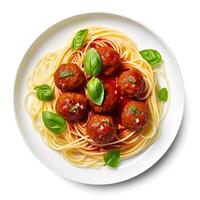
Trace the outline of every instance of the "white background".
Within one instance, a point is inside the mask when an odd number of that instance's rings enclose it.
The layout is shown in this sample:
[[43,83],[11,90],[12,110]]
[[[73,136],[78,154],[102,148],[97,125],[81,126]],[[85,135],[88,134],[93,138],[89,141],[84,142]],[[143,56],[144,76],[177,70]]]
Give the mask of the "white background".
[[[124,0],[120,1],[116,0],[77,0],[49,1],[36,0],[32,1],[24,0],[13,1],[9,0],[5,1],[0,0],[0,97],[0,199],[35,199],[94,199],[137,199],[141,200],[152,199],[160,199],[164,200],[173,199],[196,199],[200,198],[199,190],[200,180],[200,133],[198,128],[200,123],[200,86],[199,82],[200,76],[200,64],[199,60],[200,56],[200,6],[197,0],[184,1],[170,0],[163,1],[159,0]],[[86,12],[96,12],[94,11],[111,12],[118,14],[126,15],[146,25],[156,32],[172,49],[177,59],[181,69],[185,85],[186,99],[184,119],[177,138],[171,148],[162,160],[149,170],[143,174],[135,178],[124,183],[107,186],[91,186],[79,184],[64,179],[51,172],[36,159],[27,148],[21,137],[15,121],[13,106],[13,88],[16,71],[24,54],[32,42],[44,31],[50,26],[59,21],[69,16]]]

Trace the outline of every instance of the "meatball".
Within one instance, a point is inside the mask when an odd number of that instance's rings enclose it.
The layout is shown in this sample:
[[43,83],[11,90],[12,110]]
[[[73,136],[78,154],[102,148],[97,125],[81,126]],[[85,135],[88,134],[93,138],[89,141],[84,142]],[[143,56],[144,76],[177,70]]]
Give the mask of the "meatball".
[[54,78],[56,86],[63,92],[72,91],[74,91],[82,87],[85,82],[85,77],[83,72],[78,66],[78,65],[71,63],[67,63],[69,64],[62,64],[56,71],[54,75]]
[[102,105],[101,106],[94,104],[90,99],[89,103],[94,112],[99,113],[111,113],[117,104],[118,102],[118,96],[117,91],[115,87],[116,86],[111,83],[106,83],[102,84],[104,85],[104,92],[105,92],[104,96],[104,100]]
[[137,69],[133,68],[134,69],[131,69],[122,73],[121,74],[118,79],[118,83],[119,89],[130,97],[136,98],[137,99],[141,98],[144,94],[146,86],[145,87],[145,82],[142,76],[142,75]]
[[87,99],[84,95],[75,93],[64,93],[62,94],[61,94],[56,103],[56,112],[63,116],[66,120],[75,122],[82,119],[86,116],[87,112]]
[[107,75],[111,75],[117,71],[117,70],[120,66],[120,57],[118,53],[111,47],[101,47],[96,49],[101,59],[102,63],[103,67],[102,65],[102,70],[103,74]]
[[134,131],[138,131],[142,129],[146,124],[148,120],[149,116],[148,107],[146,103],[145,102],[137,101],[130,101],[128,102],[127,102],[123,109],[121,116],[122,124],[124,127],[130,130]]
[[104,144],[112,142],[115,139],[116,135],[116,128],[113,121],[112,117],[104,115],[94,115],[88,122],[86,126],[86,130],[87,134],[91,137],[93,141],[99,144]]

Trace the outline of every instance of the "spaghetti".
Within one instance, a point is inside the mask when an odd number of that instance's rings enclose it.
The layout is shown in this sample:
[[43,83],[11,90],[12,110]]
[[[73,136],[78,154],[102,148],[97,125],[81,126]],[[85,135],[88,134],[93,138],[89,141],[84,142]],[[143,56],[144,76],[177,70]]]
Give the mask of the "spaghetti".
[[[120,148],[121,160],[129,158],[135,155],[150,146],[159,136],[159,125],[165,114],[163,111],[163,104],[157,99],[158,83],[156,78],[156,74],[159,73],[158,69],[154,69],[141,55],[138,50],[135,43],[129,38],[120,32],[107,28],[95,26],[87,27],[88,33],[82,48],[74,51],[71,47],[72,40],[62,49],[46,54],[36,65],[28,81],[28,93],[25,100],[25,105],[27,110],[31,117],[33,126],[40,134],[49,147],[62,153],[65,158],[75,165],[81,167],[99,167],[104,165],[104,156],[108,149]],[[89,49],[96,45],[100,47],[109,46],[113,48],[120,55],[121,63],[121,68],[128,69],[136,68],[142,75],[145,82],[145,95],[140,100],[146,100],[149,111],[149,117],[148,124],[142,129],[137,132],[126,129],[121,130],[114,141],[104,144],[97,144],[90,138],[86,131],[86,124],[94,114],[92,110],[89,111],[87,119],[85,122],[73,122],[67,121],[65,131],[60,134],[54,134],[46,128],[42,120],[42,112],[47,110],[49,111],[56,112],[55,108],[57,99],[61,95],[61,91],[55,86],[54,77],[55,72],[62,63],[76,63],[84,72],[83,65],[84,56]],[[44,83],[48,84],[53,89],[54,99],[51,101],[44,102],[39,100],[35,94],[34,87]],[[161,70],[165,77],[164,70],[160,69]],[[118,125],[118,129],[120,129],[120,125]]]

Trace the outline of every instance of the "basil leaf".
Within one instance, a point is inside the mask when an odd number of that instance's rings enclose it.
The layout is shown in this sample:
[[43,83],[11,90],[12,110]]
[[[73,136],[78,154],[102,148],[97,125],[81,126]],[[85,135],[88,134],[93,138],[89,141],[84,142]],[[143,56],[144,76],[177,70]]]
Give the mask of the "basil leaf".
[[92,76],[93,76],[97,75],[101,73],[102,65],[102,63],[99,55],[95,49],[94,48],[90,48],[92,49],[89,49],[86,53],[84,57],[84,62],[83,60],[84,65],[84,69],[86,73]]
[[73,72],[69,71],[64,71],[60,73],[60,77],[63,78],[69,77],[74,75]]
[[88,33],[88,29],[85,29],[83,30],[78,31],[73,39],[71,48],[73,49],[71,50],[76,50],[80,48],[80,46],[81,48],[85,40]]
[[111,150],[107,152],[104,156],[104,159],[105,165],[109,165],[109,166],[114,168],[118,167],[118,166],[120,162],[120,150],[118,149],[114,149],[116,150]]
[[62,133],[65,129],[66,128],[66,124],[64,118],[61,116],[59,114],[48,111],[43,111],[42,113],[42,117],[44,124],[48,130],[49,129],[52,132],[56,134]]
[[104,88],[102,83],[98,78],[94,77],[88,81],[87,86],[87,93],[91,101],[95,104],[100,105],[98,106],[102,105],[104,98]]
[[163,88],[159,90],[158,95],[158,99],[161,101],[167,101],[168,99],[168,92],[167,88]]
[[144,50],[140,51],[141,56],[151,65],[154,66],[158,65],[162,63],[162,58],[160,54],[157,50],[149,49]]
[[53,99],[53,92],[50,86],[46,84],[42,84],[42,85],[37,86],[34,88],[36,91],[36,95],[38,98],[39,99],[42,101],[49,101]]
[[130,111],[136,114],[140,113],[139,112],[137,108],[134,106],[132,104],[129,108]]

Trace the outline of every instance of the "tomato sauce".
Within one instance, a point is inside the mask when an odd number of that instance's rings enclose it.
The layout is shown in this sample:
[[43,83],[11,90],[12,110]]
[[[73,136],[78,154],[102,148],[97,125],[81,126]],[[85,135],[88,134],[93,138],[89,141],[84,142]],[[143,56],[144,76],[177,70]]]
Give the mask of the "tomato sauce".
[[[111,76],[99,75],[98,78],[104,83],[108,83],[112,86],[109,87],[113,87],[113,89],[117,91],[118,97],[119,97],[117,106],[116,107],[112,113],[111,115],[118,126],[118,128],[120,124],[120,128],[122,126],[121,123],[121,114],[123,109],[127,102],[131,100],[129,97],[124,94],[119,90],[117,82],[118,78],[118,77],[121,72],[119,72],[114,75],[115,76]],[[124,129],[118,129],[117,133],[118,132],[119,133]]]

